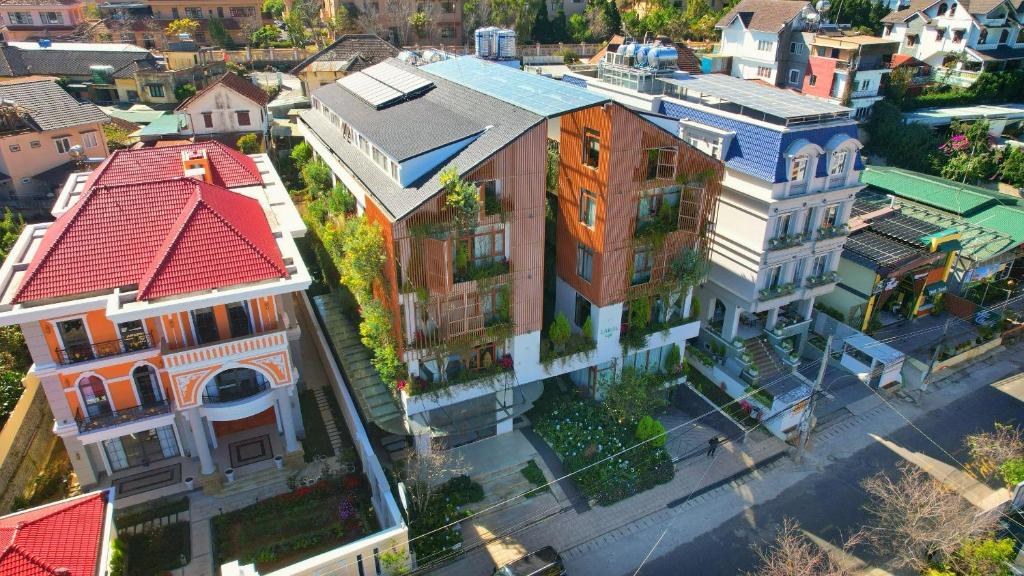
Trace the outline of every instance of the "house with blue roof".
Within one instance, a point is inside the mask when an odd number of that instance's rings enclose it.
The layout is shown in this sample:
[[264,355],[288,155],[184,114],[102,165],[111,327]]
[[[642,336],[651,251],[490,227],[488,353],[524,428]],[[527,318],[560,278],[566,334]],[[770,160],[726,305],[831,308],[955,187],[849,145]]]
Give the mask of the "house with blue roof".
[[[685,142],[723,161],[725,169],[718,209],[709,280],[697,294],[703,301],[704,324],[700,341],[713,362],[696,366],[715,382],[730,382],[727,389],[741,393],[756,382],[772,382],[771,393],[788,397],[795,405],[809,393],[808,383],[797,370],[816,298],[833,291],[839,279],[837,271],[848,232],[848,223],[863,168],[856,124],[851,109],[767,85],[722,74],[693,75],[675,70],[653,70],[632,60],[628,52],[607,55],[594,72],[566,72],[563,81],[613,99],[676,129]],[[792,433],[799,419],[781,415],[783,433]]]

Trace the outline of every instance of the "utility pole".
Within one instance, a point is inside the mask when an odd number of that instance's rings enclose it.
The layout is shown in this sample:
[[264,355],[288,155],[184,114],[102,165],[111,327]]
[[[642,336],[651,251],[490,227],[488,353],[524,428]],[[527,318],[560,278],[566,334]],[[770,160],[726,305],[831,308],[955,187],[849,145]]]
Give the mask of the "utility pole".
[[817,377],[814,382],[808,402],[808,404],[804,411],[800,424],[800,437],[798,442],[795,460],[797,464],[802,463],[803,456],[810,434],[810,428],[814,410],[818,395],[822,385],[825,373],[830,356],[831,344],[833,339],[833,335],[828,335]]
[[921,400],[922,400],[927,388],[928,381],[938,361],[938,357],[946,342],[948,332],[952,319],[947,319],[944,324],[943,332],[938,343],[935,347],[926,372],[923,376],[920,391]]

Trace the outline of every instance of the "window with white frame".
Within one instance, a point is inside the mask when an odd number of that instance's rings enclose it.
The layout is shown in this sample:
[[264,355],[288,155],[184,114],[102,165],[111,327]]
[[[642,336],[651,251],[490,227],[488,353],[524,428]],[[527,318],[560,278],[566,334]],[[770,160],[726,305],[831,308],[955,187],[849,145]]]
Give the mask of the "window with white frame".
[[32,12],[8,12],[8,17],[11,24],[18,25],[32,25],[33,23]]
[[829,269],[829,254],[822,254],[814,258],[814,260],[811,272],[812,276],[819,277],[825,274]]
[[776,222],[775,235],[776,238],[782,238],[789,234],[792,220],[792,213],[786,213],[779,215]]
[[791,160],[790,176],[789,179],[792,182],[803,182],[806,178],[808,164],[809,160],[807,156],[797,156]]
[[582,243],[578,243],[576,269],[577,275],[582,279],[588,282],[592,281],[593,264],[594,250]]
[[40,12],[42,24],[57,25],[63,24],[63,14],[56,12]]
[[771,41],[765,40],[759,40],[757,46],[759,51],[763,51],[765,52],[770,51],[774,49],[775,43]]
[[65,136],[66,137],[62,137],[54,138],[54,143],[58,153],[61,154],[65,154],[69,152],[71,147],[70,138]]
[[770,67],[760,66],[757,69],[757,76],[763,78],[771,78],[772,69]]
[[764,287],[767,289],[771,289],[776,288],[782,284],[782,273],[783,267],[780,265],[768,269],[766,273],[766,278]]
[[185,7],[184,11],[185,17],[195,19],[200,19],[204,18],[204,14],[202,8],[198,7]]
[[232,18],[246,18],[255,16],[255,7],[251,6],[245,6],[241,7],[229,7],[229,13]]
[[829,174],[833,176],[840,175],[845,173],[849,154],[848,150],[837,150],[832,152],[830,157]]
[[791,85],[795,85],[799,83],[799,78],[800,78],[798,69],[791,69],[789,72],[789,78],[788,80]]
[[82,134],[82,138],[85,148],[92,148],[96,147],[98,143],[97,138],[96,132],[87,132]]
[[839,205],[835,204],[825,208],[822,219],[820,228],[825,229],[833,227],[837,225]]

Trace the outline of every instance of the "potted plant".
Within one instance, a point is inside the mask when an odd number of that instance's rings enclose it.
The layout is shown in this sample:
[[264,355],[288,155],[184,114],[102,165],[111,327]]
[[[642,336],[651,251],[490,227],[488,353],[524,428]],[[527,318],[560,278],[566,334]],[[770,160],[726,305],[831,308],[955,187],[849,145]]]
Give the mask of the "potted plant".
[[781,337],[783,334],[783,330],[781,326],[776,325],[773,329],[773,334],[778,337]]
[[184,479],[184,483],[185,485],[187,490],[190,491],[194,489],[194,477],[189,476]]
[[224,473],[226,480],[229,484],[233,482],[235,478],[234,476],[234,472],[233,468],[227,468]]
[[279,455],[275,455],[277,456],[274,456],[274,462],[277,469],[282,469],[283,467],[283,456]]

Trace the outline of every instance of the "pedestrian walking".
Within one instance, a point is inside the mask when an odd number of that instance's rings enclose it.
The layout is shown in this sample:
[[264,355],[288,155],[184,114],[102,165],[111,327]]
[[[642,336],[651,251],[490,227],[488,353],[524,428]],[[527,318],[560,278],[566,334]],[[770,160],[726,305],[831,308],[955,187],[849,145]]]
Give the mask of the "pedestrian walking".
[[718,436],[714,436],[707,441],[709,446],[707,452],[707,457],[712,457],[714,456],[720,441]]

